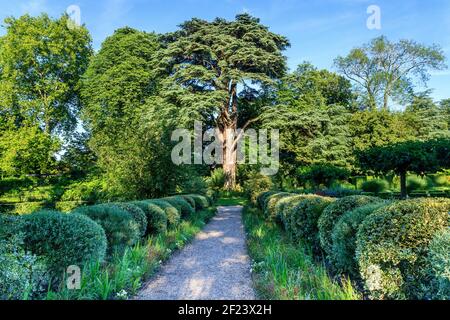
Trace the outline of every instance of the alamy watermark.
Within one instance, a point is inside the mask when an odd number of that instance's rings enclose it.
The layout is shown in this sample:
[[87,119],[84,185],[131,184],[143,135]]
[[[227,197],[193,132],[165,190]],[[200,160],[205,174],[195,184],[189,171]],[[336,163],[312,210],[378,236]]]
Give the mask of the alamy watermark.
[[368,19],[366,24],[368,29],[371,30],[381,30],[382,26],[381,25],[381,9],[379,6],[375,5],[370,5],[367,9],[367,14],[369,14],[370,15]]
[[194,132],[187,129],[178,129],[173,132],[171,138],[173,142],[180,142],[173,148],[171,156],[173,163],[177,165],[201,164],[214,165],[232,165],[239,164],[262,165],[260,173],[269,176],[277,174],[279,169],[279,130],[275,129],[268,130],[262,129],[257,131],[253,129],[242,130],[211,128],[204,132],[202,122],[196,121],[194,125]]

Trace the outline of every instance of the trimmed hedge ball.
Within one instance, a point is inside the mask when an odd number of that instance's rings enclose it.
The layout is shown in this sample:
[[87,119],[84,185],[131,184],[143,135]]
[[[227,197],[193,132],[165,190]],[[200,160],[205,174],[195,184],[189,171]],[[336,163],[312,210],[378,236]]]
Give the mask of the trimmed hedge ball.
[[356,235],[361,224],[368,216],[377,210],[387,205],[387,203],[375,203],[360,207],[346,213],[339,219],[332,232],[332,253],[331,260],[336,270],[340,272],[347,273],[355,277],[359,277],[359,272],[357,262],[355,257],[356,245]]
[[146,215],[143,210],[138,207],[138,206],[128,203],[116,203],[118,204],[113,204],[115,205],[131,214],[131,215],[138,224],[139,225],[140,235],[142,237],[144,237],[146,233],[148,221]]
[[183,218],[188,217],[195,212],[195,208],[191,206],[188,201],[186,201],[183,197],[179,196],[171,196],[173,197],[169,197],[161,199],[162,200],[168,202],[179,210]]
[[168,222],[168,218],[164,210],[155,204],[150,201],[136,201],[131,203],[137,206],[143,210],[146,215],[148,223],[147,228],[147,234],[158,234],[163,233],[167,231]]
[[262,210],[264,210],[264,206],[267,198],[280,192],[274,191],[267,191],[258,195],[256,200],[257,200],[258,207]]
[[150,200],[148,201],[156,205],[162,209],[165,213],[167,217],[167,221],[168,227],[173,228],[174,228],[180,223],[181,217],[181,213],[178,209],[168,202],[164,200]]
[[322,248],[327,255],[327,256],[331,256],[332,252],[332,231],[339,218],[344,214],[349,211],[351,211],[358,207],[364,206],[373,203],[381,202],[382,200],[379,198],[368,196],[358,196],[352,196],[346,197],[339,199],[332,204],[327,207],[323,212],[318,221],[319,237]]
[[190,204],[192,208],[197,211],[196,206],[196,205],[195,201],[193,197],[189,195],[179,195],[183,198]]
[[288,215],[289,220],[287,221],[289,225],[288,229],[288,233],[294,241],[303,241],[305,244],[310,245],[314,252],[318,254],[321,253],[321,249],[319,236],[318,221],[324,210],[336,200],[332,198],[313,195],[307,195],[294,207],[293,207]]
[[195,202],[195,207],[197,211],[199,211],[207,208],[211,205],[210,204],[208,200],[207,197],[200,195],[191,194],[187,196],[189,196],[192,197]]
[[430,281],[429,290],[427,290],[427,295],[426,299],[437,300],[450,300],[450,229],[446,229],[439,232],[435,235],[428,248],[428,256],[427,261],[428,271],[427,273],[431,279]]
[[65,214],[55,211],[41,211],[22,217],[21,231],[23,234],[24,248],[36,255],[43,257],[47,266],[54,275],[58,275],[69,266],[74,265],[82,266],[84,264],[93,261],[103,261],[107,248],[107,240],[104,229],[98,224],[86,216],[78,214]]
[[289,229],[290,225],[290,216],[292,212],[292,210],[301,200],[305,198],[305,195],[291,195],[291,196],[283,198],[279,200],[275,207],[275,211],[277,216],[277,218],[281,223],[285,230],[286,231]]
[[437,233],[449,228],[450,199],[419,198],[411,200],[399,201],[378,210],[366,218],[361,225],[357,234],[357,242],[356,257],[362,278],[371,298],[378,299],[422,299],[426,294],[424,288],[429,280],[427,276],[427,261],[428,247]]
[[270,196],[266,198],[263,212],[266,219],[270,221],[275,221],[277,217],[276,206],[277,204],[281,199],[289,197],[293,195],[294,194],[281,192]]
[[79,208],[74,211],[76,213],[82,214],[90,218],[102,226],[105,231],[106,237],[108,241],[108,253],[112,254],[116,251],[122,251],[128,246],[132,246],[138,242],[140,238],[140,232],[139,225],[135,220],[131,214],[115,205],[107,204],[100,204],[102,205],[88,206]]

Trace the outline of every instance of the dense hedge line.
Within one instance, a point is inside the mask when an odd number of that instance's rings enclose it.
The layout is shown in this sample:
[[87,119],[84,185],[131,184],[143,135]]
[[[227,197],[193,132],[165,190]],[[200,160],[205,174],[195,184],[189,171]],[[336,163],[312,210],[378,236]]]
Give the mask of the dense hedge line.
[[441,198],[423,198],[400,201],[387,201],[373,196],[355,195],[335,199],[316,195],[303,195],[272,191],[259,194],[255,200],[267,220],[275,221],[281,224],[290,238],[302,245],[310,246],[318,259],[324,258],[331,271],[337,275],[345,275],[360,283],[367,297],[374,299],[450,299],[450,250],[448,250],[450,241],[450,200]]
[[145,236],[164,233],[170,228],[177,228],[183,218],[188,218],[196,212],[210,206],[209,199],[201,195],[171,196],[163,199],[155,199],[122,203],[110,203],[79,207],[68,213],[63,213],[56,211],[42,210],[26,215],[10,215],[0,214],[0,262],[9,268],[0,270],[0,299],[14,299],[29,298],[44,292],[50,288],[59,285],[63,275],[68,266],[76,265],[81,267],[87,263],[108,261],[118,254],[122,254],[126,248],[135,245]]

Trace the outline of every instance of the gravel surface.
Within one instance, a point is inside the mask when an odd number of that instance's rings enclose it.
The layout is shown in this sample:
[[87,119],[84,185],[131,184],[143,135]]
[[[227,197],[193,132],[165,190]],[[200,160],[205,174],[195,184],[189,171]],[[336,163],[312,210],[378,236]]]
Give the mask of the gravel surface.
[[242,207],[220,207],[216,216],[195,238],[193,242],[177,253],[163,266],[159,273],[146,284],[135,299],[142,300],[252,300],[256,299],[252,284],[250,269],[250,259],[246,251],[245,236],[242,221]]

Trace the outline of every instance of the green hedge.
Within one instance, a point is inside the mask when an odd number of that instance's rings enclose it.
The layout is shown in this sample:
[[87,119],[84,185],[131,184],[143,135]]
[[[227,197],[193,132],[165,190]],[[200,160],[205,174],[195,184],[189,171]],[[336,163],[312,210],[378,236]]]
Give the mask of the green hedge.
[[379,198],[367,196],[350,196],[339,199],[325,208],[323,212],[318,221],[319,237],[322,248],[329,258],[332,254],[332,233],[333,229],[339,218],[347,212],[353,210],[358,207],[373,203],[381,202],[382,200]]
[[327,207],[335,201],[335,199],[331,198],[313,195],[307,195],[302,197],[297,205],[290,210],[291,211],[287,216],[288,218],[286,222],[289,226],[287,229],[289,236],[296,241],[302,241],[305,245],[310,245],[314,252],[318,254],[321,252],[318,225],[318,221],[324,210]]
[[431,280],[426,292],[426,299],[443,300],[450,300],[450,230],[446,229],[439,232],[435,235],[428,248],[429,249],[427,261],[428,270],[427,273]]
[[195,212],[195,207],[192,207],[187,200],[180,196],[174,196],[170,197],[167,197],[162,199],[160,199],[169,203],[180,211],[181,215],[183,218],[188,217]]
[[361,225],[357,234],[357,244],[356,255],[361,275],[370,294],[371,298],[380,299],[423,299],[426,295],[426,286],[429,281],[427,273],[430,268],[427,261],[428,251],[428,246],[438,232],[446,230],[449,226],[450,199],[414,199],[412,200],[400,201],[389,205],[368,216]]
[[46,264],[54,276],[59,276],[68,266],[73,265],[81,266],[86,263],[92,261],[102,261],[105,256],[107,245],[107,240],[104,231],[100,225],[87,217],[79,214],[64,214],[54,211],[42,211],[27,215],[22,217],[20,230],[23,234],[24,248],[36,255],[44,258]]
[[195,202],[195,208],[197,211],[202,210],[207,208],[212,204],[208,199],[206,196],[191,194],[187,195],[191,197],[192,197]]
[[85,215],[101,225],[105,231],[108,242],[108,252],[111,254],[117,251],[122,252],[127,247],[136,244],[140,238],[139,224],[135,220],[131,214],[115,205],[109,204],[104,204],[100,205],[77,208],[74,212]]
[[277,193],[270,196],[266,198],[263,209],[263,212],[266,219],[272,221],[276,221],[277,217],[276,207],[279,201],[283,199],[283,198],[287,198],[292,196],[292,194],[290,193],[280,192],[282,193]]
[[347,212],[339,219],[334,228],[332,234],[332,251],[331,260],[335,268],[338,272],[347,273],[355,277],[359,277],[359,272],[355,256],[356,246],[356,235],[361,224],[368,216],[377,210],[387,205],[387,203],[375,203],[360,207],[348,212]]
[[113,205],[115,205],[129,213],[139,225],[140,237],[144,237],[146,233],[147,229],[148,223],[146,215],[142,209],[137,206],[130,203],[116,203]]
[[192,208],[197,211],[196,205],[195,201],[193,197],[189,195],[179,195],[182,197],[190,204]]
[[156,234],[163,233],[167,231],[168,222],[168,218],[164,210],[155,204],[150,200],[146,201],[136,201],[131,203],[137,206],[144,211],[146,215],[148,223],[147,230],[146,234]]
[[149,200],[149,202],[155,204],[165,212],[167,219],[167,226],[170,228],[175,228],[180,222],[181,218],[181,214],[180,210],[175,207],[170,203],[168,201],[162,200]]

